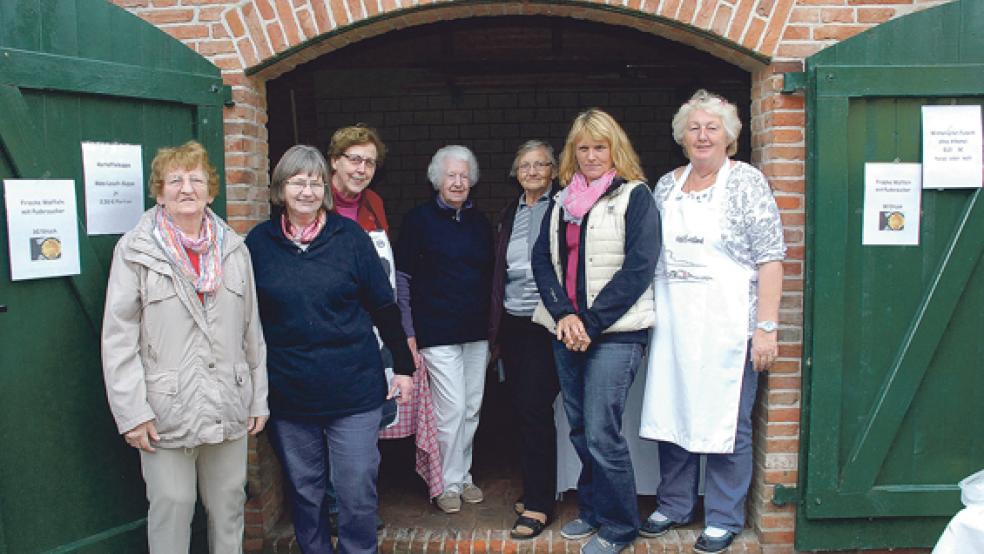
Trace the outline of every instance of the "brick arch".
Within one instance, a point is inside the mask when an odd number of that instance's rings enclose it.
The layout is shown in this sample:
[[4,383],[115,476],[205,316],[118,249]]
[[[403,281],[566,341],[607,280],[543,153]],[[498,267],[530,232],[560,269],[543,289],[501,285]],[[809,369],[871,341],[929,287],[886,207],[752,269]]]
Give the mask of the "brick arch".
[[376,2],[369,0],[299,0],[247,0],[223,13],[223,20],[238,53],[241,67],[247,73],[265,80],[278,76],[302,63],[350,44],[396,29],[463,18],[528,15],[566,17],[632,28],[689,45],[750,71],[760,68],[770,60],[777,48],[794,0],[709,0],[699,3],[695,0],[633,1],[627,6],[613,6],[599,0],[519,0],[515,1],[463,0],[399,7],[393,2],[384,2],[388,6],[380,11]]
[[[762,543],[777,552],[792,548],[793,507],[776,508],[770,501],[774,485],[796,486],[800,344],[798,323],[802,317],[803,200],[805,147],[803,97],[780,95],[783,71],[801,71],[803,58],[824,46],[817,40],[803,40],[823,31],[825,18],[855,17],[855,8],[830,8],[829,17],[815,6],[818,0],[627,0],[610,3],[598,0],[112,0],[185,43],[222,69],[224,81],[232,86],[234,104],[224,110],[228,222],[241,234],[268,217],[268,156],[266,82],[310,60],[372,37],[404,28],[463,18],[534,15],[570,18],[635,29],[686,44],[751,72],[751,114],[741,114],[752,133],[752,158],[775,188],[790,248],[781,317],[786,327],[780,337],[780,361],[761,393],[756,428],[755,480],[750,491],[749,520]],[[279,472],[269,443],[262,437],[250,445],[249,489],[255,493],[247,505],[247,551],[261,550],[264,536],[283,514]],[[883,10],[884,0],[850,0],[877,5],[870,10]],[[856,23],[842,25],[851,34],[864,28]],[[861,16],[889,19],[896,11]]]
[[[210,28],[200,42],[166,19],[146,18],[194,47],[222,69],[225,81],[232,86],[235,107],[225,110],[228,196],[230,203],[227,214],[236,230],[245,231],[268,216],[265,201],[269,160],[267,155],[265,82],[302,64],[354,43],[395,30],[456,19],[525,15],[572,18],[634,29],[688,45],[749,71],[753,78],[753,110],[750,116],[754,159],[759,162],[769,157],[770,135],[763,132],[774,125],[761,114],[788,107],[799,110],[798,100],[778,97],[780,70],[799,70],[799,64],[771,64],[773,54],[783,55],[778,46],[796,0],[629,0],[617,7],[600,0],[445,0],[398,7],[399,0],[189,0],[217,4],[211,8],[199,7],[194,19],[202,20],[204,10],[212,9]],[[781,167],[785,175],[802,173],[802,164],[797,160],[795,168]],[[177,12],[158,12],[158,17],[180,17]],[[119,2],[142,2],[147,0],[113,0]]]

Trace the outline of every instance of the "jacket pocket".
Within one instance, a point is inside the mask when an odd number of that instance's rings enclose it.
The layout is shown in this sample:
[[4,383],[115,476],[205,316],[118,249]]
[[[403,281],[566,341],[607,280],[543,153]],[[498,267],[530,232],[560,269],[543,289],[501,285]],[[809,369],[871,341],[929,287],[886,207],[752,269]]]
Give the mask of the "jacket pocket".
[[178,398],[178,383],[176,370],[165,370],[145,375],[147,400],[155,415],[156,421],[156,428],[162,439],[166,439],[168,435],[172,435],[181,428],[182,407]]
[[162,302],[176,296],[177,292],[173,282],[170,277],[156,273],[150,272],[147,279],[145,294],[143,296],[143,304],[145,308],[153,304]]
[[253,393],[253,386],[251,372],[249,365],[243,362],[234,363],[234,376],[236,388],[238,395],[238,402],[236,408],[236,414],[239,421],[245,422],[249,416]]

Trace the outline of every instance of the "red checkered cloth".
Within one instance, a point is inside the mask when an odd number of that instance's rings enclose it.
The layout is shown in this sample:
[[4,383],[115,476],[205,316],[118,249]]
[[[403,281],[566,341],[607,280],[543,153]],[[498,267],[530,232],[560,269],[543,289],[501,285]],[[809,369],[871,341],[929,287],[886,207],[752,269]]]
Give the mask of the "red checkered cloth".
[[443,492],[442,462],[438,445],[432,400],[426,368],[415,371],[412,377],[414,386],[411,401],[404,404],[398,404],[399,419],[396,424],[379,432],[380,439],[395,439],[415,435],[416,455],[416,471],[423,479],[427,483],[430,497],[434,498]]

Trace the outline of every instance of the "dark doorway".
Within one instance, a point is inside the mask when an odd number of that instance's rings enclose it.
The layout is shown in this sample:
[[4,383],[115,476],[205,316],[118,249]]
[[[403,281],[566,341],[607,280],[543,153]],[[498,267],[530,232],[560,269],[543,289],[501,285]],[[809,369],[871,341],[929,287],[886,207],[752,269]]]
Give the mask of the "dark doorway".
[[[638,151],[650,184],[685,160],[671,136],[670,120],[681,103],[702,86],[735,102],[745,123],[737,158],[748,161],[751,153],[749,136],[751,77],[746,71],[692,48],[636,30],[568,19],[529,16],[460,20],[396,31],[337,50],[267,83],[271,165],[294,143],[311,144],[324,151],[335,129],[361,121],[378,128],[389,152],[370,186],[383,197],[394,237],[398,235],[403,214],[433,195],[425,170],[434,151],[447,144],[464,144],[478,156],[482,176],[472,195],[490,219],[520,191],[508,176],[516,147],[527,139],[542,138],[560,150],[573,117],[585,108],[598,107],[610,112],[625,128]],[[512,517],[509,507],[520,486],[515,450],[516,436],[504,387],[490,373],[475,448],[473,475],[489,497],[497,497],[504,521]],[[383,455],[379,492],[385,516],[387,499],[426,504],[426,486],[413,473],[413,443],[407,439],[380,444]]]
[[396,31],[343,48],[304,65],[268,83],[270,165],[292,144],[303,143],[325,149],[335,128],[361,121],[378,128],[390,154],[377,172],[371,187],[383,197],[394,235],[398,235],[402,215],[434,192],[426,179],[426,167],[434,151],[447,144],[463,144],[475,151],[482,174],[472,196],[491,217],[519,191],[508,175],[516,147],[526,139],[541,138],[561,149],[572,118],[583,109],[597,106],[611,113],[625,128],[640,156],[648,179],[653,184],[663,173],[685,161],[671,135],[670,121],[677,107],[701,86],[735,101],[745,125],[739,143],[738,159],[750,158],[750,75],[743,70],[690,47],[631,29],[567,19],[529,16],[460,20]]

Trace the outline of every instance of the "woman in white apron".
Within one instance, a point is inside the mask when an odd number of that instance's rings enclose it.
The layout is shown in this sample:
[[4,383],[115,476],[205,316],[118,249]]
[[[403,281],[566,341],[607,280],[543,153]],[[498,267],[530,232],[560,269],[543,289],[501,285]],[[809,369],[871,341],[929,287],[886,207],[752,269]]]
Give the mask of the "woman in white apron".
[[697,552],[719,552],[725,550],[744,526],[744,505],[752,474],[751,416],[759,372],[770,368],[777,355],[777,321],[782,282],[783,234],[777,206],[765,177],[753,166],[728,159],[737,152],[737,139],[741,126],[735,107],[722,98],[700,89],[676,114],[672,123],[675,140],[681,145],[691,164],[664,175],[657,184],[654,196],[661,215],[664,249],[655,273],[656,322],[652,336],[640,436],[660,441],[660,481],[657,510],[643,523],[640,533],[651,538],[692,520],[695,511],[700,454],[707,454],[704,507],[705,528],[694,546]]
[[[388,224],[382,200],[376,193],[368,189],[377,167],[385,158],[386,148],[375,129],[361,124],[338,129],[333,135],[328,150],[328,156],[332,171],[331,186],[335,211],[341,215],[357,222],[368,233],[379,256],[392,288],[396,289],[394,258],[388,234]],[[337,535],[338,506],[333,487],[329,482],[326,493],[330,526],[333,535]],[[388,377],[406,382],[406,390],[412,390],[412,379],[407,376],[392,374],[392,355],[379,341]],[[397,412],[395,399],[389,399],[384,406],[381,426],[386,426],[394,420]],[[377,515],[377,529],[383,526],[383,520]],[[418,360],[415,356],[415,364],[419,367]]]

